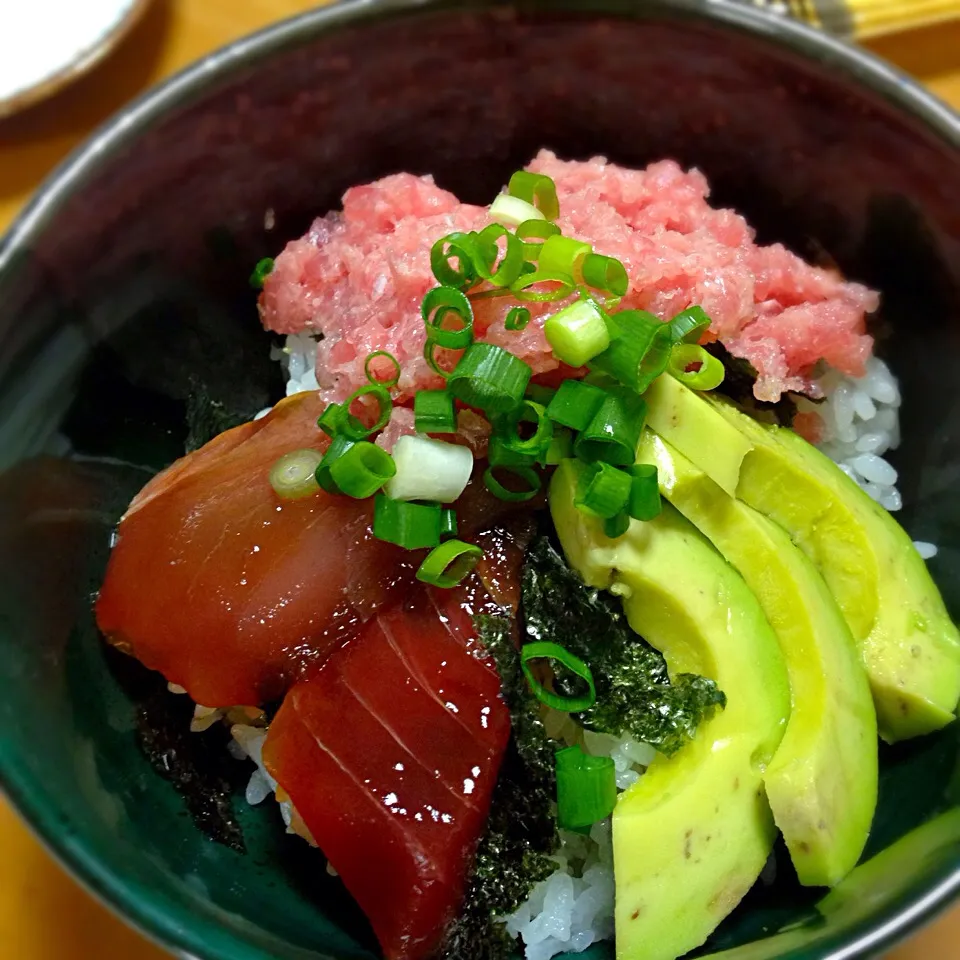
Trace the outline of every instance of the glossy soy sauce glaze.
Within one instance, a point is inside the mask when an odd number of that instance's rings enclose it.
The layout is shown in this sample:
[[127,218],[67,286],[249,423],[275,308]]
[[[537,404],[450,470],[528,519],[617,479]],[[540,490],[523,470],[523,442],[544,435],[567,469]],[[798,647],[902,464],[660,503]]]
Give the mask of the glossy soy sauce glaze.
[[[24,461],[0,478],[0,659],[5,665],[0,703],[0,770],[6,791],[56,850],[109,900],[170,945],[202,958],[249,960],[371,956],[369,932],[323,867],[289,870],[290,850],[274,817],[238,808],[249,855],[209,843],[182,814],[181,800],[136,750],[131,703],[111,676],[85,610],[103,568],[110,530],[124,504],[117,485],[138,486],[118,464],[56,465],[57,484],[39,484],[51,461],[28,461],[42,449],[62,452],[64,435],[80,450],[157,468],[182,450],[189,383],[214,365],[224,373],[216,399],[255,409],[277,394],[278,374],[263,349],[248,277],[251,264],[305,230],[312,216],[337,206],[344,188],[401,169],[430,174],[466,200],[482,202],[541,145],[573,159],[600,152],[629,167],[667,156],[701,167],[715,188],[714,202],[738,207],[767,242],[778,240],[884,292],[877,334],[903,385],[905,442],[895,459],[906,503],[901,518],[913,536],[941,546],[932,569],[955,616],[960,612],[960,518],[952,485],[960,467],[958,320],[960,316],[960,128],[956,119],[862,54],[745,8],[699,0],[575,0],[348,4],[313,13],[212,61],[139,105],[52,185],[0,251],[0,467]],[[813,914],[783,870],[715,935],[714,949],[756,941],[749,956],[829,957],[857,942],[865,951],[881,921],[903,917],[928,894],[938,903],[952,890],[960,846],[949,822],[937,832],[916,834],[832,912]],[[952,728],[919,744],[883,751],[882,795],[871,854],[955,802],[956,734]],[[770,935],[792,921],[805,924],[792,934]]]

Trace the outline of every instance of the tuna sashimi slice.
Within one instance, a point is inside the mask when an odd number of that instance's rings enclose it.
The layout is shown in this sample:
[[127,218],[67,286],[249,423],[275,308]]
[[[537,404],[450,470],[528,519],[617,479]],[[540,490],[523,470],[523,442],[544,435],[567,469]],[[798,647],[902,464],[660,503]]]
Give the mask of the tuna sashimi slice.
[[496,669],[477,646],[470,616],[471,606],[466,592],[417,590],[408,602],[374,618],[355,639],[332,655],[317,674],[291,688],[270,729],[263,752],[266,765],[293,803],[311,833],[370,920],[388,960],[421,960],[435,953],[460,906],[475,847],[484,828],[499,767],[511,731]]
[[410,562],[401,550],[374,539],[369,529],[373,502],[323,494],[296,501],[280,501],[269,484],[269,470],[276,458],[293,449],[324,446],[326,439],[315,423],[324,405],[316,393],[302,393],[280,402],[268,416],[227,432],[155,477],[136,498],[121,522],[95,610],[101,631],[113,642],[187,690],[197,702],[211,707],[262,703],[278,697],[385,602]]

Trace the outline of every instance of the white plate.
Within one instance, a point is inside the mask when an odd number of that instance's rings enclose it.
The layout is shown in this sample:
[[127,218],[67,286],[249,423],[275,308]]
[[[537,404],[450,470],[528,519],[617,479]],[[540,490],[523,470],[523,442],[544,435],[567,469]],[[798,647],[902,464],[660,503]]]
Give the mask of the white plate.
[[0,117],[14,112],[56,91],[88,70],[109,52],[133,24],[150,0],[0,0]]

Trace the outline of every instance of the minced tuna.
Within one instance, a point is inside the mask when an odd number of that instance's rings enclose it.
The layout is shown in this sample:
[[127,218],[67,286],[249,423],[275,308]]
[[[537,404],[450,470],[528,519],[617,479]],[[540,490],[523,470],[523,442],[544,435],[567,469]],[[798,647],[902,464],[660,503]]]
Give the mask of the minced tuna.
[[[627,269],[631,285],[621,308],[643,308],[666,320],[692,304],[702,305],[713,321],[705,339],[719,339],[733,355],[749,361],[759,374],[754,390],[757,399],[775,401],[786,391],[817,393],[812,370],[820,360],[850,376],[863,376],[873,339],[865,333],[865,315],[877,308],[878,295],[860,284],[845,282],[836,272],[809,265],[781,245],[757,246],[751,227],[734,211],[711,208],[706,177],[666,159],[639,171],[625,169],[599,158],[584,162],[562,161],[545,149],[528,167],[551,177],[557,185],[562,233],[590,242],[598,253],[619,258]],[[341,400],[366,381],[363,362],[371,351],[388,350],[402,364],[400,387],[405,395],[442,384],[422,358],[425,335],[419,307],[423,296],[435,283],[428,258],[432,243],[453,230],[478,230],[490,222],[486,208],[462,203],[427,177],[399,174],[345,192],[342,211],[316,220],[307,235],[286,245],[265,284],[259,307],[265,328],[284,334],[311,332],[324,335],[317,353],[317,378],[327,400]],[[543,320],[558,304],[529,305],[534,318],[523,332],[505,331],[503,318],[514,303],[509,297],[476,302],[475,329],[478,338],[506,346],[529,363],[535,374],[547,374],[559,367],[543,334]]]

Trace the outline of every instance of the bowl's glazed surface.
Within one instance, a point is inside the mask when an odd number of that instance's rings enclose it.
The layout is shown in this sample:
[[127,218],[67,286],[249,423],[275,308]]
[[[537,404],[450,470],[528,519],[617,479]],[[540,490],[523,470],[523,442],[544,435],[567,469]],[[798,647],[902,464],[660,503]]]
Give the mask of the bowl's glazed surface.
[[[274,810],[225,807],[235,774],[225,769],[219,790],[193,796],[191,808],[143,756],[137,740],[155,683],[100,643],[89,610],[109,549],[110,531],[127,501],[151,473],[182,452],[187,394],[201,375],[216,399],[252,413],[278,396],[280,384],[247,282],[250,267],[338,203],[344,188],[400,169],[429,174],[467,200],[483,202],[542,145],[573,159],[599,153],[632,167],[666,156],[701,168],[713,183],[714,201],[743,211],[765,242],[778,241],[882,290],[885,302],[876,327],[879,348],[902,380],[904,442],[894,457],[906,505],[900,518],[912,535],[941,547],[931,567],[955,616],[960,616],[960,509],[951,493],[960,469],[960,124],[955,116],[878,62],[808,30],[723,3],[614,0],[469,4],[405,1],[346,3],[290,22],[226,50],[134,105],[57,174],[0,246],[0,779],[12,800],[60,857],[109,902],[169,947],[211,960],[373,957],[374,941],[359,913],[313,851],[285,834]],[[757,888],[707,945],[740,960],[855,956],[880,950],[948,901],[960,883],[957,734],[953,726],[937,736],[882,751],[881,802],[867,856],[896,844],[830,895],[799,889],[782,855],[775,883]],[[190,814],[214,823],[232,846],[209,841]]]

